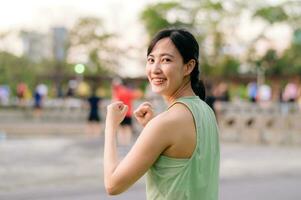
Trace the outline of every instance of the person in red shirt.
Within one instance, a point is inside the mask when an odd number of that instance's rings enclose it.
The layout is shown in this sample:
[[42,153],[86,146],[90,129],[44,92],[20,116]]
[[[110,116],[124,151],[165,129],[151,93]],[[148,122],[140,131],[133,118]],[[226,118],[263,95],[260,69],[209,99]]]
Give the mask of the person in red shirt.
[[120,79],[116,79],[118,80],[113,80],[113,100],[120,101],[122,101],[126,106],[127,104],[128,108],[126,115],[124,119],[121,123],[119,128],[118,141],[121,144],[125,145],[129,145],[131,141],[132,137],[133,128],[132,125],[133,103],[133,101],[137,99],[142,97],[143,95],[142,91],[135,89],[135,90],[128,87],[124,84],[122,82]]
[[21,84],[20,82],[17,86],[17,92],[18,102],[19,106],[25,106],[25,99],[28,88],[26,83],[21,82]]

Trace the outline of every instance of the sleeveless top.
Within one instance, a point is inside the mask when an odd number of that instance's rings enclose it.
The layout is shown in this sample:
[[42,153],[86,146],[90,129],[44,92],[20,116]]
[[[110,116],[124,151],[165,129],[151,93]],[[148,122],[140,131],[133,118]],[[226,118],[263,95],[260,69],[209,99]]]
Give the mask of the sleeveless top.
[[191,157],[182,159],[180,158],[172,158],[167,156],[161,155],[151,167],[146,174],[146,195],[148,200],[218,200],[219,174],[219,168],[220,154],[218,129],[215,114],[209,106],[197,96],[180,97],[173,105],[177,103],[182,103],[190,110],[193,116],[196,128],[196,147]]

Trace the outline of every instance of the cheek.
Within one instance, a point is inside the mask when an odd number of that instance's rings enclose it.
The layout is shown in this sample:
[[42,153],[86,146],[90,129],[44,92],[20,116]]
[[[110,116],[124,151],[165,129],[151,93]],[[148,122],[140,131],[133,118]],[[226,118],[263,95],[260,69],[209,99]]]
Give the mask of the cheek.
[[145,70],[145,74],[148,76],[150,73],[150,69],[149,65],[146,65]]
[[149,65],[146,65],[145,69],[145,73],[146,75],[148,80],[150,81],[149,77],[150,79],[151,70]]

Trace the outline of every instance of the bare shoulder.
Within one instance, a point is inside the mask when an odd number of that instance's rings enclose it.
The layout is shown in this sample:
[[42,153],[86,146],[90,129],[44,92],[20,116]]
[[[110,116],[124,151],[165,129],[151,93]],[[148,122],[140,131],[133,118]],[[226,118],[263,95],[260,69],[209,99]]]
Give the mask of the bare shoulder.
[[176,103],[176,104],[166,111],[160,114],[150,121],[147,126],[148,126],[155,130],[160,130],[159,132],[166,134],[174,134],[176,130],[176,132],[181,131],[186,128],[186,127],[191,125],[191,122],[193,125],[193,117],[190,111],[187,107],[187,106],[181,103]]
[[196,142],[196,136],[195,138],[196,133],[193,116],[188,107],[181,103],[177,103],[166,111],[161,114],[153,121],[155,123],[152,125],[156,125],[164,127],[165,131],[161,132],[165,140],[169,141],[169,146],[164,150],[162,154],[170,157],[179,158],[189,158],[192,154],[195,148]]
[[182,103],[176,103],[166,111],[166,118],[167,118],[173,122],[180,123],[180,124],[187,123],[189,121],[193,120],[193,117],[191,112],[187,106]]

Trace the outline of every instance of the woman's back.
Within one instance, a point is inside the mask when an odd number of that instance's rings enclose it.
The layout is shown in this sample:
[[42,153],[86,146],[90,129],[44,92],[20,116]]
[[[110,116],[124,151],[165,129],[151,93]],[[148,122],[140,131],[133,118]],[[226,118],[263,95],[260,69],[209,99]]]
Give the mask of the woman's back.
[[[191,200],[196,199],[217,200],[218,198],[219,161],[219,147],[218,130],[215,117],[213,112],[208,105],[196,96],[181,97],[175,102],[184,104],[189,109],[193,116],[196,130],[196,143],[187,152],[189,153],[192,149],[192,154],[190,158],[173,158],[166,155],[172,155],[169,153],[163,153],[154,164],[147,173],[147,200],[157,199],[171,200],[178,199],[187,199]],[[189,126],[187,129],[192,130]]]

